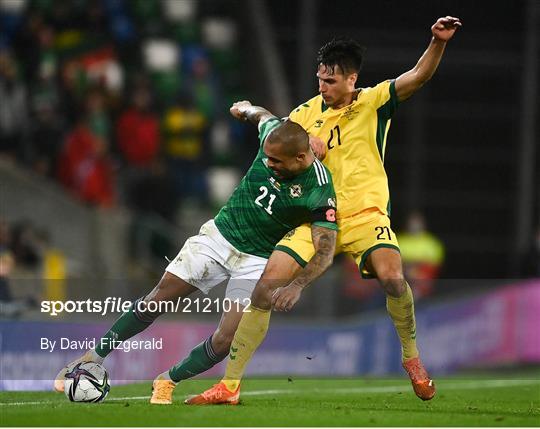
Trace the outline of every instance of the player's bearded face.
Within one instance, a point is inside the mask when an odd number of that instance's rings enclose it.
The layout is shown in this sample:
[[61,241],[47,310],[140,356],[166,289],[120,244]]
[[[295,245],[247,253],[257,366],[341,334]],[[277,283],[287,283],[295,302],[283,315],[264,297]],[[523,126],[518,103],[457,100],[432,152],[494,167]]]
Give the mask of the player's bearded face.
[[320,64],[317,71],[317,75],[319,83],[319,92],[327,106],[338,108],[347,103],[347,97],[354,89],[354,83],[349,76],[344,75],[338,66],[330,67]]
[[301,173],[305,167],[303,161],[304,159],[302,155],[296,156],[288,156],[282,149],[280,144],[274,145],[265,145],[264,150],[267,157],[266,164],[272,171],[277,178],[282,179],[289,179]]

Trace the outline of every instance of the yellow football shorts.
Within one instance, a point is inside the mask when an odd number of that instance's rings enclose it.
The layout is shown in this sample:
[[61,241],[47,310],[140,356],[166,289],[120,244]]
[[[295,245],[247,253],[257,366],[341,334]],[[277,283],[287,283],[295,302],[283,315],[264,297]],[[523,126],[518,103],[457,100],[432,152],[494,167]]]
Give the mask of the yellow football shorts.
[[[363,278],[374,278],[373,274],[367,270],[366,263],[368,256],[375,250],[379,248],[390,248],[399,251],[399,245],[395,234],[391,229],[389,217],[377,210],[375,211],[363,212],[355,216],[349,217],[338,221],[339,231],[337,237],[336,254],[343,253],[350,254],[354,259]],[[277,245],[274,249],[285,252],[292,256],[303,268],[313,256],[315,252],[312,240],[310,224],[303,224],[285,235]]]

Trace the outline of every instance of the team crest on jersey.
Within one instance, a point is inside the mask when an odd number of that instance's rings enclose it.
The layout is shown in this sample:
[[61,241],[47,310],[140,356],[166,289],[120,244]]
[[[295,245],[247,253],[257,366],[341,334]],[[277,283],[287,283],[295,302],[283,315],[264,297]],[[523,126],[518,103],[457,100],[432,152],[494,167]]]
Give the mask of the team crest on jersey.
[[268,179],[273,188],[277,190],[277,191],[281,191],[281,185],[277,180],[272,177],[269,177]]
[[357,116],[359,112],[355,109],[349,106],[347,110],[343,113],[343,116],[350,121],[351,120],[352,120]]
[[336,202],[334,198],[328,198],[327,202],[330,207],[336,208]]
[[300,184],[294,184],[296,185],[292,185],[289,189],[291,198],[297,198],[301,196],[302,194],[302,188]]
[[322,125],[324,121],[320,119],[319,119],[315,121],[315,128],[321,128]]

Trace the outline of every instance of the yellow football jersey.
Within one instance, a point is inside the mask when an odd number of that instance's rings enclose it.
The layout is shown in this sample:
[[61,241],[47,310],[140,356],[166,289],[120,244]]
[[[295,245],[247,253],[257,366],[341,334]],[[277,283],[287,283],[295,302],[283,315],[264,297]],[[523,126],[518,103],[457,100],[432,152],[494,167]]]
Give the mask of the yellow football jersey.
[[384,157],[387,135],[390,125],[390,120],[398,104],[394,80],[389,80],[372,87],[359,89],[357,97],[351,104],[340,109],[327,108],[321,96],[314,97],[291,112],[289,116],[291,120],[300,124],[311,135],[317,136],[327,143],[327,153],[323,163],[331,170],[338,203],[338,217],[342,219],[359,213],[367,209],[377,208],[384,214],[389,214],[390,207],[388,182],[384,166]]

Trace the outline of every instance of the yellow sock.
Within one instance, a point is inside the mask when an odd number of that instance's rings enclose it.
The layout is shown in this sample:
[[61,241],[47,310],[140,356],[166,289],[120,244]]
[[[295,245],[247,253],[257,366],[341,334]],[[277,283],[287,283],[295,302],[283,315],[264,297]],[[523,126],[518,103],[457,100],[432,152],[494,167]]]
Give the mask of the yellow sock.
[[224,377],[222,381],[230,391],[234,392],[238,387],[246,367],[250,360],[253,354],[265,338],[269,325],[271,310],[265,310],[250,306],[243,315],[235,334],[231,345],[229,357]]
[[386,303],[388,312],[390,314],[399,337],[402,349],[402,360],[406,360],[411,358],[418,357],[419,353],[416,344],[416,327],[413,296],[410,286],[406,282],[406,291],[401,297],[395,298],[387,295]]

